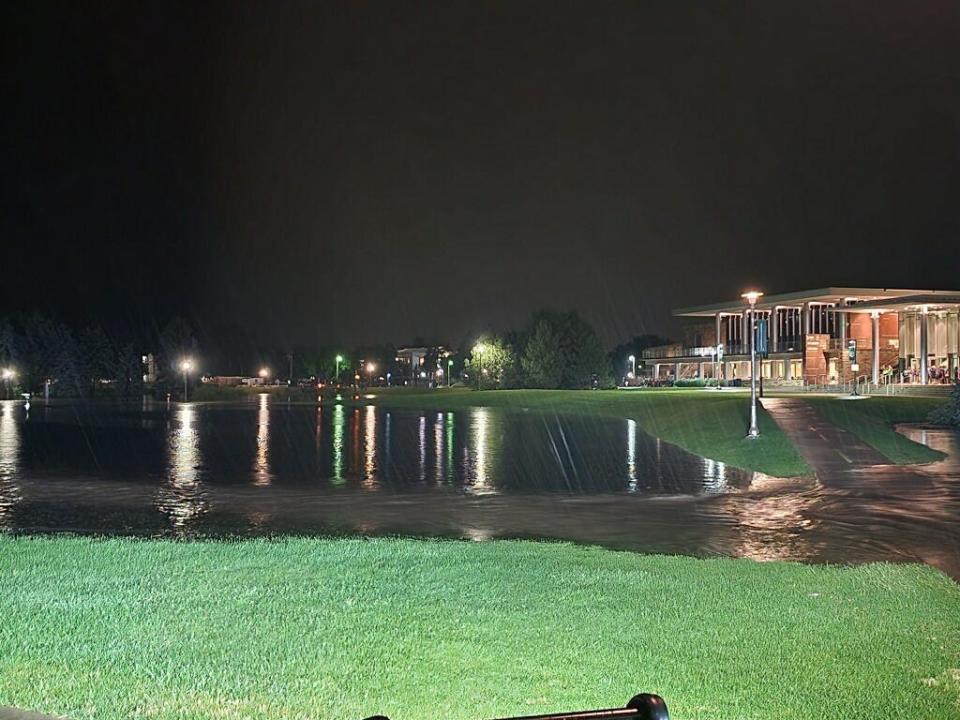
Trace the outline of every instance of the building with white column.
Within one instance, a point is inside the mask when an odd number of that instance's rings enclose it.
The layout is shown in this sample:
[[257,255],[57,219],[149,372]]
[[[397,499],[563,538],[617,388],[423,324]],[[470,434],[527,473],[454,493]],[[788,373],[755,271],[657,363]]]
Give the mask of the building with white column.
[[[838,384],[855,380],[872,383],[943,383],[956,380],[960,371],[960,291],[830,287],[812,290],[761,296],[756,305],[756,320],[764,319],[768,352],[759,365],[763,379],[786,384]],[[645,373],[663,379],[721,378],[726,381],[750,379],[749,317],[743,299],[677,310],[673,315],[688,319],[685,342],[646,350],[640,359]]]

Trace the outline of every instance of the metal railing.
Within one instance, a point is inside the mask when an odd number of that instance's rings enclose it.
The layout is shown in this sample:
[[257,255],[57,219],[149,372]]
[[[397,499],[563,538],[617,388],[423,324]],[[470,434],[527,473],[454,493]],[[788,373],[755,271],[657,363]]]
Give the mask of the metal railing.
[[[500,719],[503,720],[649,720],[669,720],[669,714],[665,701],[658,695],[646,693],[642,693],[633,697],[624,708],[619,708],[579,711],[563,713],[522,716]],[[387,716],[374,715],[365,720],[389,720]]]
[[662,359],[685,358],[696,358],[706,361],[711,359],[715,353],[715,346],[691,346],[673,345],[664,347],[647,349],[641,352],[641,359]]

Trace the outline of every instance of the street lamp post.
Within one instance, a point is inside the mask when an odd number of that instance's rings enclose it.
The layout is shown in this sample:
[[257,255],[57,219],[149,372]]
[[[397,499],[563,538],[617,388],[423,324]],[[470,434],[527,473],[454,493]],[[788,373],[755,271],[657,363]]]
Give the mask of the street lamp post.
[[376,365],[372,362],[369,362],[366,364],[366,368],[368,376],[368,386],[372,385],[372,376],[376,369]]
[[264,367],[259,370],[258,374],[263,384],[266,384],[266,381],[270,374],[269,368]]
[[447,364],[447,384],[448,388],[451,387],[451,375],[453,363],[453,359],[448,359]]
[[628,359],[631,364],[631,372],[633,377],[637,376],[636,375],[636,359],[635,355],[631,354]]
[[180,365],[183,377],[184,389],[184,401],[186,402],[188,398],[188,372],[192,369],[193,365],[192,361],[189,359],[183,359]]
[[749,305],[750,319],[749,326],[750,330],[751,366],[751,403],[750,426],[748,432],[748,438],[753,439],[759,437],[759,431],[757,423],[757,384],[756,349],[755,306],[758,298],[762,296],[763,292],[753,291],[749,291],[742,294],[742,297],[747,300]]
[[343,361],[343,356],[338,354],[335,358],[335,379],[338,384],[339,382],[339,375],[340,365]]

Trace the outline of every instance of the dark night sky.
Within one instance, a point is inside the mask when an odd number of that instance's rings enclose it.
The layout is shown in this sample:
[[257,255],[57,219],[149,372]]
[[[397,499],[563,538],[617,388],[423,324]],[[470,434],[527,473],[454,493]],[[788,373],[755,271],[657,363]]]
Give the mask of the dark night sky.
[[641,332],[671,331],[670,307],[732,298],[749,282],[771,291],[835,285],[960,287],[960,5],[954,2],[566,2],[66,3],[19,1],[4,9],[1,312],[35,307],[75,322],[93,317],[118,327],[162,322],[175,311],[193,318],[209,333],[239,333],[257,344],[407,341],[418,335],[459,343],[481,326],[516,327],[538,306],[578,307],[611,344]]

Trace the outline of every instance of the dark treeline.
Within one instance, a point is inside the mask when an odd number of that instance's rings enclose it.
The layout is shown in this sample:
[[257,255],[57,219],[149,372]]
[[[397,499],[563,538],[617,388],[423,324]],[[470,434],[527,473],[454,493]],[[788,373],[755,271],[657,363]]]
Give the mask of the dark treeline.
[[7,382],[19,392],[48,393],[54,397],[138,396],[144,391],[144,377],[147,367],[142,357],[149,353],[157,360],[153,365],[162,371],[157,380],[164,386],[175,379],[172,372],[177,358],[195,350],[197,345],[190,325],[181,319],[174,319],[157,334],[155,341],[144,343],[111,334],[98,325],[73,328],[60,321],[38,313],[15,315],[0,319],[0,367],[15,373]]
[[639,336],[609,352],[605,350],[594,328],[576,311],[558,312],[548,308],[534,313],[522,332],[484,333],[469,351],[469,357],[465,365],[466,380],[482,388],[516,388],[571,389],[593,387],[610,387],[626,374],[627,358],[632,354],[639,358],[643,349],[669,341],[654,335]]
[[560,312],[548,309],[535,312],[520,331],[481,333],[470,347],[448,348],[418,337],[408,344],[428,349],[420,368],[405,367],[397,361],[397,347],[387,344],[350,348],[332,346],[297,347],[284,350],[243,349],[226,351],[223,338],[200,338],[192,323],[178,316],[136,339],[115,335],[94,324],[75,328],[39,313],[19,314],[0,319],[0,368],[14,371],[4,389],[63,397],[137,397],[146,391],[177,394],[182,386],[181,362],[190,358],[192,380],[202,375],[252,376],[264,369],[270,380],[308,378],[331,381],[371,383],[436,382],[461,381],[484,388],[577,388],[610,386],[625,373],[628,355],[639,356],[643,349],[667,341],[654,335],[639,336],[607,353],[593,327],[575,311]]

